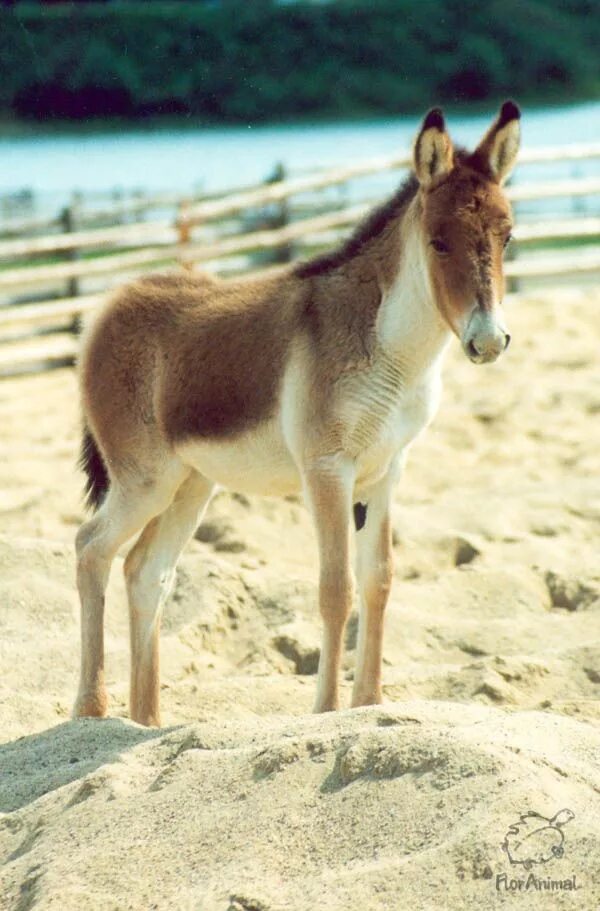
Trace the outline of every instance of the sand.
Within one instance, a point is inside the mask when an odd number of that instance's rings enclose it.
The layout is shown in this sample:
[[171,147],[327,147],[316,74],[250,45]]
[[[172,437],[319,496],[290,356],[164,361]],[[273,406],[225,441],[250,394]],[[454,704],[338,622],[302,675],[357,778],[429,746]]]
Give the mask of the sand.
[[[78,607],[74,583],[73,536],[83,516],[76,460],[79,424],[75,377],[70,370],[0,382],[0,858],[1,911],[155,909],[245,911],[340,909],[596,908],[600,905],[600,397],[598,292],[589,288],[512,298],[507,312],[514,343],[499,364],[475,368],[454,345],[448,358],[443,403],[434,424],[415,447],[394,504],[395,580],[385,628],[384,706],[311,716],[320,629],[315,603],[316,551],[307,514],[299,502],[221,493],[181,561],[162,633],[162,730],[142,728],[127,719],[128,635],[121,557],[117,558],[109,586],[106,635],[110,717],[102,721],[70,721],[78,664]],[[349,623],[343,697],[349,703],[357,626]],[[528,817],[512,836],[508,829],[530,810],[546,819]]]

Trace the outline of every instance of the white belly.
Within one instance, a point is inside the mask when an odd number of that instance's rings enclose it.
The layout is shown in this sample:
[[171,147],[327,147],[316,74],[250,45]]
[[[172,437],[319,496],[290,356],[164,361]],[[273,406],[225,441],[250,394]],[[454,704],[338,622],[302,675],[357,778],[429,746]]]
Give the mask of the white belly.
[[272,420],[253,430],[235,437],[218,440],[189,440],[176,446],[176,450],[181,459],[206,477],[223,486],[236,491],[264,495],[284,496],[298,493],[301,489],[301,480],[293,459],[285,443],[277,420]]

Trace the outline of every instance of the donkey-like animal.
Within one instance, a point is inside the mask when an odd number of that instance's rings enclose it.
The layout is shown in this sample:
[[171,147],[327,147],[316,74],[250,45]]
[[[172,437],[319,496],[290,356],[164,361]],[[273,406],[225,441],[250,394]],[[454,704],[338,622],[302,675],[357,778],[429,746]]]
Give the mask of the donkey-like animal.
[[223,282],[202,274],[160,275],[143,278],[119,290],[89,329],[82,345],[80,377],[85,426],[81,461],[88,475],[88,498],[97,510],[76,534],[78,586],[81,600],[82,663],[76,715],[99,716],[106,714],[103,632],[104,594],[110,567],[118,548],[141,531],[125,562],[131,633],[131,718],[146,725],[159,725],[159,628],[161,612],[173,581],[176,562],[218,485],[252,493],[286,495],[302,491],[314,522],[320,558],[319,604],[324,626],[315,710],[324,711],[338,708],[338,679],[344,629],[354,594],[349,556],[353,506],[357,537],[357,574],[361,605],[352,706],[380,703],[383,620],[392,577],[390,499],[410,444],[430,421],[438,405],[442,356],[452,333],[459,337],[465,354],[475,363],[493,362],[509,344],[500,308],[504,290],[502,258],[511,230],[511,210],[501,187],[515,163],[519,144],[519,108],[507,101],[474,153],[453,148],[440,109],[429,111],[414,144],[414,174],[386,204],[375,210],[340,248],[324,256],[258,277]]

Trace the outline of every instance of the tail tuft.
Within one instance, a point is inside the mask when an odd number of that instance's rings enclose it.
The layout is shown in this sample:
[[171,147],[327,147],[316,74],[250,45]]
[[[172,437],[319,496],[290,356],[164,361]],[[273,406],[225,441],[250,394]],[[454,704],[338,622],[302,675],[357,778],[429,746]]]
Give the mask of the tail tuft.
[[94,438],[88,428],[84,424],[79,464],[87,476],[85,488],[85,498],[86,506],[96,511],[102,502],[111,483],[103,460]]

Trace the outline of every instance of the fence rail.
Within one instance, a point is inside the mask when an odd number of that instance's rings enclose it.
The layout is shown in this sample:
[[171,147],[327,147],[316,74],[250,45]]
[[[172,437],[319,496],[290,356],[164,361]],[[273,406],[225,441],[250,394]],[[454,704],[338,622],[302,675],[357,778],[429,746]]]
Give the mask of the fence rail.
[[[0,235],[6,237],[9,229],[15,236],[0,240],[0,296],[7,304],[0,307],[0,375],[73,361],[77,338],[64,333],[80,315],[96,307],[113,282],[160,267],[206,263],[222,272],[234,256],[246,270],[274,260],[288,259],[292,249],[312,248],[338,239],[370,209],[375,200],[345,204],[322,196],[324,191],[373,175],[409,168],[412,156],[406,154],[374,158],[343,167],[326,169],[287,179],[281,166],[276,180],[210,198],[182,198],[173,193],[119,202],[111,209],[83,212],[74,204],[69,218],[53,219],[14,219],[0,223]],[[505,272],[513,288],[518,280],[568,275],[583,276],[600,272],[600,229],[600,218],[583,214],[579,217],[553,218],[535,222],[518,222],[514,232],[517,254],[506,263]],[[509,186],[508,195],[517,206],[523,201],[600,196],[600,178],[586,177],[581,179],[530,181]],[[524,150],[519,161],[524,165],[600,158],[600,143]],[[161,217],[128,224],[89,227],[101,220],[154,211]],[[61,225],[77,229],[41,234]],[[553,245],[551,256],[538,248]],[[171,209],[170,219],[160,214]]]

